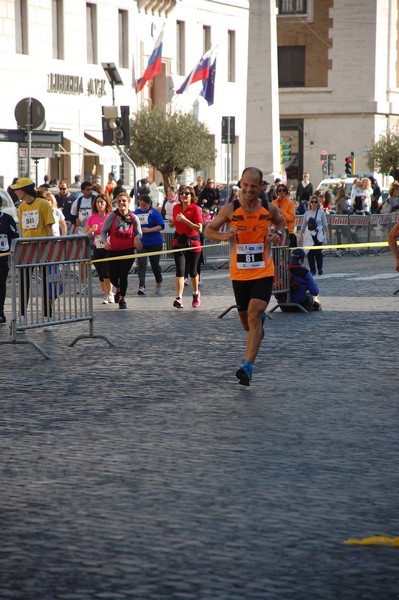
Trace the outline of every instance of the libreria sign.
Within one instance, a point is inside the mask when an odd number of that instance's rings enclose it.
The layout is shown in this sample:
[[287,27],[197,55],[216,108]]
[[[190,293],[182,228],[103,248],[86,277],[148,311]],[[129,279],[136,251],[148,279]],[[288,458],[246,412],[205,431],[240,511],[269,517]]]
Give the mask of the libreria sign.
[[55,93],[75,95],[81,95],[85,94],[89,96],[96,96],[101,97],[106,95],[105,88],[106,79],[90,78],[87,82],[85,87],[84,84],[83,78],[84,77],[51,73],[48,76],[48,84],[47,91],[50,93]]

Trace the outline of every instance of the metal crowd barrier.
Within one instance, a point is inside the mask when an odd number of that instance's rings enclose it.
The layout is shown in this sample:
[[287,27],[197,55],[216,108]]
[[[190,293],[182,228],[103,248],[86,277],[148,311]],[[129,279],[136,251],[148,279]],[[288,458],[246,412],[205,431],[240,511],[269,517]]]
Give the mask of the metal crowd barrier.
[[[21,338],[18,334],[25,333],[27,330],[85,321],[89,322],[89,335],[79,335],[68,345],[72,346],[82,338],[97,338],[105,340],[113,348],[115,344],[106,335],[94,335],[93,322],[92,282],[90,241],[87,235],[65,236],[66,237],[20,238],[13,240],[10,251],[12,303],[12,313],[10,329],[11,341],[1,341],[0,343],[31,344],[47,359],[51,358],[35,341],[24,336]],[[83,282],[87,285],[87,295],[80,293]]]
[[[290,303],[290,276],[289,261],[291,248],[285,245],[286,246],[272,246],[272,254],[275,270],[274,268],[273,294],[276,298],[280,297],[279,300],[281,304],[299,307],[303,312],[308,312],[303,307],[295,303]],[[222,318],[231,310],[238,307],[234,304],[229,307],[220,314],[217,318]],[[273,312],[280,306],[278,304],[270,310],[269,313]],[[271,319],[270,315],[267,312],[267,317]]]
[[[399,219],[399,211],[385,215],[381,214],[361,215],[337,215],[335,214],[327,215],[327,220],[329,232],[329,243],[332,245],[348,244],[348,248],[330,249],[323,251],[323,254],[333,254],[340,257],[346,254],[351,254],[355,256],[360,256],[363,254],[377,254],[387,251],[386,245],[378,249],[370,248],[359,249],[350,247],[351,244],[361,243],[386,242],[388,232]],[[304,219],[304,215],[297,215],[295,223],[296,233],[300,232]]]

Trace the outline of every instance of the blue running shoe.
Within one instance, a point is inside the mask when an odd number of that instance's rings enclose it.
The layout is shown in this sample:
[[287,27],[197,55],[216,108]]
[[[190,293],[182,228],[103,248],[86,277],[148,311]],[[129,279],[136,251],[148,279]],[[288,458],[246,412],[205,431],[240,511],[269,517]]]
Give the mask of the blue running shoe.
[[252,378],[252,373],[253,367],[251,362],[247,361],[246,361],[240,369],[236,371],[236,376],[239,380],[239,383],[246,386],[249,386]]
[[265,333],[264,329],[264,325],[266,318],[266,313],[265,310],[262,314],[261,320],[262,332],[262,340],[263,340]]

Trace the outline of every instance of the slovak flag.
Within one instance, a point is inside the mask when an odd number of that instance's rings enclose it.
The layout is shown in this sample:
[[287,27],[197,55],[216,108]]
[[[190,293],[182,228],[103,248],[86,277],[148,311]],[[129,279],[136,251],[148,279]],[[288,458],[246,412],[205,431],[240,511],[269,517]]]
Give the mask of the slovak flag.
[[164,30],[162,29],[149,60],[148,65],[142,77],[136,80],[136,93],[140,92],[148,81],[152,80],[155,76],[161,72],[161,63],[163,44],[163,36]]
[[209,70],[208,78],[203,81],[203,86],[200,95],[204,97],[210,107],[214,102],[215,76],[216,78],[216,58],[215,58]]
[[206,79],[209,77],[210,63],[211,52],[207,51],[200,60],[177,91],[175,93],[180,94],[187,90],[189,85],[198,81]]

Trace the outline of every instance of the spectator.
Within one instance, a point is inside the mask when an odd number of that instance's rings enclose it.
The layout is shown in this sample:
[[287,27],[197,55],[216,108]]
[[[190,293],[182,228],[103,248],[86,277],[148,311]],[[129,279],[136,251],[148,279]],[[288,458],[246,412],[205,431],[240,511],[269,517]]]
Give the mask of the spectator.
[[240,189],[237,185],[233,185],[231,189],[231,191],[226,203],[227,204],[229,204],[235,200],[238,199],[239,195],[239,191]]
[[[323,310],[319,298],[319,289],[312,275],[304,265],[305,254],[304,250],[300,248],[296,248],[291,252],[290,259],[290,304],[296,304],[301,306],[308,311],[316,311]],[[280,309],[284,312],[297,312],[301,310],[298,306],[285,306],[281,304]],[[287,301],[281,296],[277,296],[277,300],[281,302]]]
[[[185,266],[187,261],[188,271],[191,280],[193,296],[192,305],[194,309],[200,306],[200,294],[198,286],[198,280],[199,280],[197,268],[201,252],[200,232],[202,232],[203,226],[203,222],[201,209],[195,202],[196,199],[194,189],[190,186],[182,186],[179,189],[179,202],[174,206],[173,213],[173,219],[170,223],[171,226],[176,228],[173,244],[173,249],[181,249],[181,251],[173,254],[176,267],[176,298],[172,305],[177,308],[183,308],[183,298]],[[187,248],[192,248],[189,250],[183,250]]]
[[206,186],[202,190],[198,198],[198,205],[202,208],[208,208],[211,210],[217,210],[219,206],[221,197],[220,196],[220,191],[216,186],[213,178],[209,178],[206,183]]
[[308,203],[310,198],[313,194],[313,185],[309,179],[309,173],[305,171],[303,174],[302,181],[299,182],[297,189],[296,195],[296,199],[304,202],[307,208]]
[[54,219],[54,223],[52,227],[53,231],[53,236],[57,237],[61,235],[64,236],[67,234],[67,229],[64,215],[61,209],[57,207],[57,202],[55,196],[49,191],[43,192],[43,198],[48,201],[52,210]]
[[[113,260],[109,262],[109,272],[111,283],[116,287],[115,302],[119,304],[119,309],[127,309],[127,304],[125,300],[128,284],[128,274],[134,262],[134,258],[133,254],[135,249],[140,251],[142,247],[141,239],[142,235],[141,226],[137,216],[129,209],[130,201],[130,197],[126,192],[122,192],[116,199],[118,208],[114,211],[108,214],[101,230],[101,239],[105,248],[108,252],[108,257],[113,258],[120,257],[120,260]],[[109,234],[109,240],[106,239]]]
[[202,190],[204,189],[205,185],[204,181],[202,177],[203,176],[198,176],[196,181],[197,181],[196,185],[194,186],[194,190],[197,198],[198,198]]
[[[140,222],[142,231],[142,247],[138,254],[137,260],[138,268],[139,286],[138,295],[146,295],[146,284],[145,282],[148,257],[140,257],[139,253],[161,252],[163,247],[163,239],[160,232],[164,229],[164,222],[161,213],[152,207],[152,201],[149,195],[141,195],[139,202],[139,207],[134,211]],[[155,278],[156,283],[155,288],[155,294],[161,294],[162,275],[160,265],[160,254],[149,256],[151,268]]]
[[116,189],[117,184],[114,177],[114,173],[109,171],[108,176],[108,180],[106,185],[105,186],[104,191],[105,195],[112,197],[113,197],[113,192],[115,187]]
[[71,223],[70,213],[71,209],[73,203],[76,198],[75,194],[71,193],[68,184],[66,180],[62,180],[59,184],[59,193],[54,195],[56,199],[58,208],[62,209],[65,219],[65,221]]
[[396,212],[399,208],[399,183],[395,180],[390,186],[389,191],[389,195],[387,199],[380,209],[380,214],[389,214],[392,212]]
[[266,203],[268,199],[267,190],[269,184],[266,180],[262,180],[262,184],[260,193],[259,194],[259,198],[263,201],[261,202]]
[[115,186],[112,191],[112,197],[116,199],[116,198],[120,193],[125,192],[126,192],[126,188],[125,190],[123,179],[118,179]]
[[12,181],[12,183],[9,187],[8,185],[7,191],[12,199],[17,209],[18,207],[20,202],[16,193],[14,189],[12,189],[12,185],[16,183],[18,180],[18,178],[16,176]]
[[[337,192],[337,195],[335,201],[335,211],[337,215],[348,215],[352,213],[352,209],[349,208],[348,203],[348,196],[345,187],[340,187]],[[337,244],[340,245],[342,244],[342,233],[344,229],[348,229],[348,226],[336,225],[335,229],[337,238]]]
[[138,199],[143,195],[150,195],[151,190],[150,188],[150,184],[148,180],[144,178],[140,181],[139,181],[137,193]]
[[269,190],[267,194],[267,198],[269,202],[273,202],[277,197],[276,187],[281,183],[281,179],[279,178],[275,178],[273,185],[271,185]]
[[74,181],[70,186],[71,189],[80,191],[79,190],[81,189],[81,179],[80,175],[75,175],[74,177]]
[[[92,207],[92,213],[87,220],[85,231],[86,235],[94,237],[93,246],[93,260],[97,260],[106,258],[108,253],[101,238],[101,230],[105,222],[107,216],[112,210],[112,203],[110,197],[104,194],[100,194],[93,200]],[[103,292],[103,297],[102,304],[114,303],[114,296],[112,292],[112,285],[109,276],[109,262],[95,262],[94,265],[99,277],[100,284]]]
[[294,204],[288,195],[288,187],[284,184],[281,183],[277,185],[276,191],[279,197],[271,203],[278,207],[283,216],[285,220],[288,231],[289,237],[289,247],[297,247],[297,240],[296,236],[294,232],[295,228],[295,208]]
[[173,208],[176,203],[178,203],[178,197],[174,186],[167,187],[167,192],[161,210],[161,214],[163,218],[166,223],[173,219]]
[[374,177],[370,177],[372,192],[371,209],[370,207],[371,214],[375,214],[379,213],[380,205],[380,201],[382,194],[381,190],[376,179]]
[[[320,246],[328,241],[328,228],[326,215],[320,206],[318,198],[313,195],[309,202],[309,207],[304,216],[304,221],[301,228],[300,241],[303,241],[303,246]],[[316,274],[316,263],[319,276],[323,274],[323,257],[321,249],[310,249],[307,254],[309,264],[312,275]]]
[[1,210],[2,204],[2,198],[0,195],[0,324],[6,324],[6,318],[4,312],[4,307],[6,295],[6,287],[9,268],[9,259],[8,254],[10,250],[12,239],[19,237],[17,226],[13,218],[9,215]]
[[331,192],[327,190],[324,194],[324,198],[322,200],[322,208],[326,214],[330,214],[331,210],[331,206],[332,196]]

